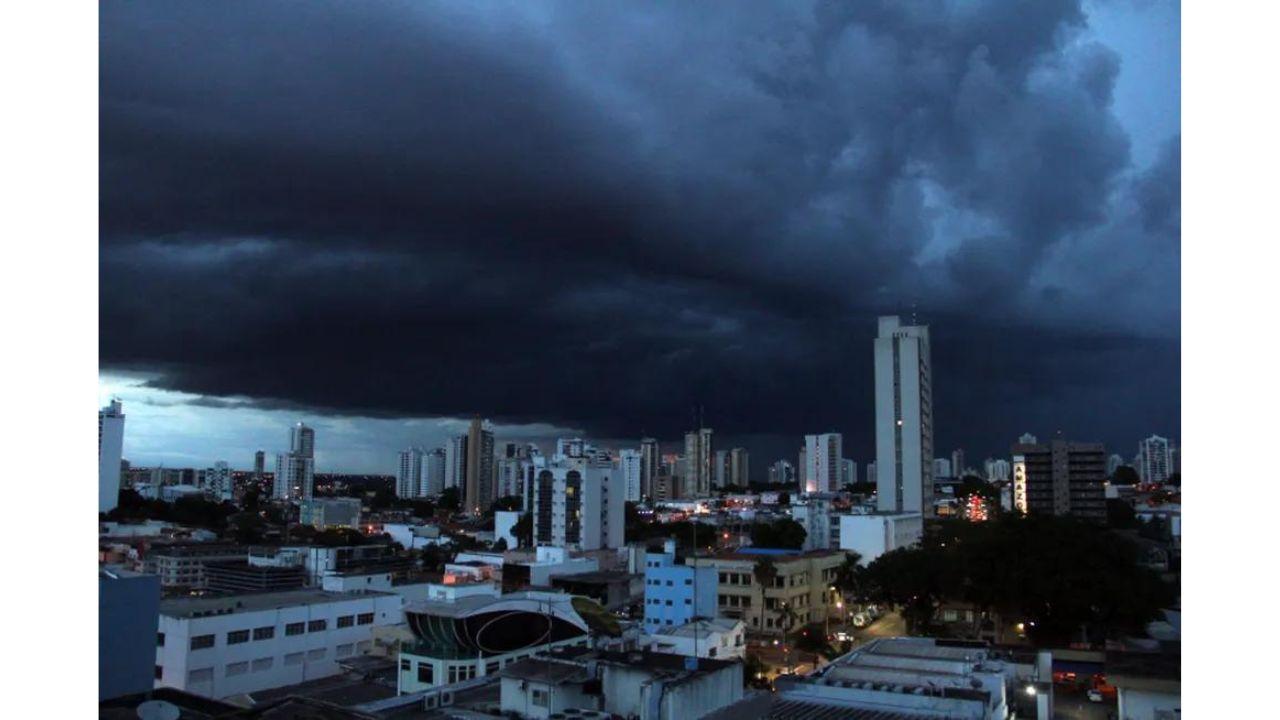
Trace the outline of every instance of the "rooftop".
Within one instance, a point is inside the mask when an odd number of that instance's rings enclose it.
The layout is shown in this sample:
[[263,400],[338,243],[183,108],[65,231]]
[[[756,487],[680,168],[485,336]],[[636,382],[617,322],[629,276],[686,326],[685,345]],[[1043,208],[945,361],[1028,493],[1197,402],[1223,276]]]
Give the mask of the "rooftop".
[[704,619],[669,628],[665,626],[650,634],[656,636],[679,637],[702,637],[713,632],[730,632],[743,621],[727,618]]
[[323,604],[356,600],[376,596],[397,597],[392,593],[373,591],[340,593],[313,589],[295,590],[216,597],[202,597],[198,598],[184,597],[162,600],[160,607],[160,615],[178,618],[189,618]]
[[525,659],[507,666],[498,674],[502,677],[559,685],[569,683],[580,683],[593,679],[584,666],[575,663],[565,662],[548,661],[543,656]]

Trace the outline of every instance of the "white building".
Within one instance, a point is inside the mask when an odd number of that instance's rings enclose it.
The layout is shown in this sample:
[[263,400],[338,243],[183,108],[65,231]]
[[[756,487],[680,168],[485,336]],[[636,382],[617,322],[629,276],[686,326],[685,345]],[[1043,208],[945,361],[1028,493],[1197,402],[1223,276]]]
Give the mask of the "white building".
[[842,487],[846,485],[854,484],[858,482],[858,472],[857,463],[851,459],[845,458],[841,464],[841,483]]
[[805,435],[805,451],[803,456],[805,465],[803,489],[805,493],[820,492],[836,492],[840,490],[843,456],[842,434],[838,433]]
[[314,460],[315,438],[314,430],[300,422],[291,428],[290,439],[290,450],[286,453],[278,454],[274,479],[273,497],[278,500],[306,500],[312,497],[314,478]]
[[1004,481],[1010,480],[1011,472],[1011,465],[1009,461],[1004,459],[996,459],[988,458],[984,463],[984,470],[986,478],[989,482]]
[[419,448],[411,448],[400,452],[396,478],[396,496],[403,499],[409,499],[419,497],[424,484],[422,476],[424,452]]
[[625,524],[624,507],[626,496],[621,472],[610,464],[604,466],[585,463],[571,463],[566,465],[555,465],[537,472],[533,494],[534,542],[536,546],[546,545],[584,550],[623,547]]
[[685,496],[706,497],[711,492],[714,460],[713,431],[710,427],[687,432],[685,438],[685,459],[682,480]]
[[920,513],[887,514],[881,513],[839,515],[839,526],[840,550],[858,552],[861,564],[869,564],[884,553],[900,548],[912,546],[920,541],[923,533],[923,519]]
[[99,467],[99,512],[107,512],[117,507],[120,485],[123,437],[125,417],[121,403],[113,398],[108,405],[99,411],[98,457]]
[[444,488],[464,488],[466,479],[465,473],[467,458],[467,434],[451,437],[445,448],[445,465]]
[[182,598],[161,601],[156,651],[156,687],[172,687],[213,698],[222,698],[298,683],[337,674],[339,660],[370,652],[373,628],[403,622],[402,599],[390,593],[338,594],[314,589],[214,598]]
[[746,624],[741,620],[729,618],[712,618],[699,620],[673,627],[662,626],[644,635],[641,641],[642,646],[654,652],[661,652],[693,657],[723,659],[744,659],[746,650],[745,635]]
[[959,477],[953,473],[950,459],[944,458],[934,458],[934,475],[935,479]]
[[514,534],[513,529],[525,513],[518,511],[496,511],[494,533],[495,543],[499,538],[505,541],[507,549],[515,549],[519,546],[518,539]]
[[233,496],[232,489],[232,479],[229,464],[225,461],[217,461],[212,468],[204,470],[204,488],[206,492],[214,501],[221,502],[231,501]]
[[879,334],[874,343],[875,372],[877,505],[879,510],[893,513],[916,512],[929,516],[933,515],[933,468],[932,380],[928,326],[903,326],[897,316],[881,316],[879,320]]
[[802,550],[807,550],[830,549],[831,529],[831,504],[829,500],[815,497],[808,497],[803,502],[793,504],[790,509],[791,518],[804,527],[807,533]]
[[446,452],[444,448],[437,448],[426,453],[423,458],[422,475],[421,474],[422,484],[419,490],[419,497],[436,497],[442,492],[445,486],[446,470]]
[[1145,483],[1165,484],[1172,474],[1173,460],[1170,441],[1155,434],[1139,443],[1136,468],[1141,479]]
[[620,450],[618,461],[624,487],[625,500],[631,502],[640,502],[642,493],[641,483],[642,475],[642,455],[639,450],[629,449]]
[[1029,433],[1025,433],[1019,437],[1018,444],[1037,444],[1038,441],[1036,435]]

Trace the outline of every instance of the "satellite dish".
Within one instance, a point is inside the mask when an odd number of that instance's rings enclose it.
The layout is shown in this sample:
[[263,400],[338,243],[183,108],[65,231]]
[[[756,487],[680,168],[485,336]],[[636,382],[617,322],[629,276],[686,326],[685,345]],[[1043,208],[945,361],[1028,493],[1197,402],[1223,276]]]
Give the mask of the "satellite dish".
[[142,703],[137,707],[136,711],[140,720],[178,720],[182,714],[180,710],[177,706],[165,701],[155,700],[151,700]]

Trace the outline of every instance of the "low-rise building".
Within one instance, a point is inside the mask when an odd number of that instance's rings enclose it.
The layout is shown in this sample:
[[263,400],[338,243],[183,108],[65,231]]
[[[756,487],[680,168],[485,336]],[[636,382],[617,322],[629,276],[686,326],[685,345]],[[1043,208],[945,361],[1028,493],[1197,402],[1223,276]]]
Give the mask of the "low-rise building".
[[98,701],[146,692],[153,687],[154,645],[161,593],[158,576],[137,573],[122,567],[108,566],[99,569],[98,615],[99,649],[98,674]]
[[662,627],[642,638],[643,646],[653,651],[703,658],[722,659],[744,658],[746,649],[745,634],[745,625],[744,621],[724,618],[696,620],[677,627]]
[[338,672],[337,661],[370,652],[374,627],[396,624],[402,619],[401,597],[388,593],[333,593],[320,590],[299,590],[213,598],[180,598],[161,602],[155,647],[155,683],[218,699],[328,676]]
[[683,626],[696,618],[712,618],[716,616],[716,592],[717,584],[716,569],[709,567],[698,567],[688,564],[681,564],[677,561],[675,540],[666,540],[662,553],[651,552],[646,555],[646,566],[644,570],[644,631],[652,633],[659,629]]
[[[788,610],[794,615],[794,626],[825,620],[834,610],[839,594],[832,588],[838,567],[844,563],[845,554],[842,550],[809,551],[745,548],[739,550],[689,558],[688,563],[698,567],[714,567],[717,577],[717,602],[719,615],[743,620],[751,631],[772,635],[782,635],[787,627]],[[764,589],[756,578],[757,563],[769,564],[777,572],[770,587]],[[760,606],[763,591],[764,606]]]
[[858,553],[862,564],[869,564],[884,553],[900,548],[909,547],[918,543],[923,535],[923,517],[918,513],[876,513],[839,515],[840,549]]
[[241,561],[247,557],[248,549],[242,546],[226,543],[182,542],[153,546],[142,555],[139,571],[159,576],[161,585],[166,591],[177,591],[206,588],[204,568],[207,562],[229,561]]
[[275,567],[250,564],[247,560],[208,561],[203,564],[204,588],[213,593],[229,594],[259,592],[276,592],[303,588],[306,584],[307,578],[304,569],[300,566]]
[[515,562],[505,562],[502,566],[501,579],[504,591],[509,592],[530,588],[547,588],[552,586],[552,578],[598,571],[600,567],[598,559],[594,557],[584,556],[573,557],[565,548],[550,546],[538,546],[533,561]]
[[1105,665],[1108,682],[1117,689],[1118,715],[1125,720],[1171,720],[1181,717],[1180,671],[1180,655],[1176,652],[1161,653],[1121,652],[1107,652]]
[[551,586],[567,593],[591,598],[609,610],[617,610],[628,606],[643,594],[642,576],[629,573],[624,570],[614,570],[552,576]]
[[615,635],[622,631],[617,621],[593,600],[557,592],[525,591],[496,596],[476,595],[445,601],[429,600],[412,603],[405,608],[405,618],[417,641],[402,646],[399,655],[398,687],[402,693],[412,693],[493,675],[511,663],[557,647],[588,646],[592,632]]
[[824,550],[830,548],[832,531],[831,525],[832,517],[831,500],[811,494],[801,504],[793,504],[790,509],[791,518],[807,530],[803,550]]
[[361,499],[353,498],[313,498],[302,502],[300,509],[300,522],[305,525],[309,525],[318,529],[323,529],[335,527],[359,528],[362,505]]
[[696,659],[674,654],[644,651],[620,652],[571,648],[515,663],[501,671],[501,708],[504,713],[526,718],[591,717],[599,713],[639,720],[679,720],[702,717],[734,703],[743,697],[742,665],[739,661]]

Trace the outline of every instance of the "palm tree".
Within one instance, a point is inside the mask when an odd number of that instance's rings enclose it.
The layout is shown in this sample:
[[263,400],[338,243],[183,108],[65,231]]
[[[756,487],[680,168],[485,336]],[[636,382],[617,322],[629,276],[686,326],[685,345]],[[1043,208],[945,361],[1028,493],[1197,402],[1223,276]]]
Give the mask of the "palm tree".
[[790,633],[794,626],[798,616],[789,603],[783,602],[780,606],[780,620],[783,627],[783,641],[787,659],[788,673],[793,672],[792,653],[790,638]]
[[756,561],[753,570],[753,578],[761,587],[761,600],[759,610],[759,630],[763,632],[764,626],[765,594],[767,589],[772,586],[778,574],[776,566],[771,558],[764,557]]

